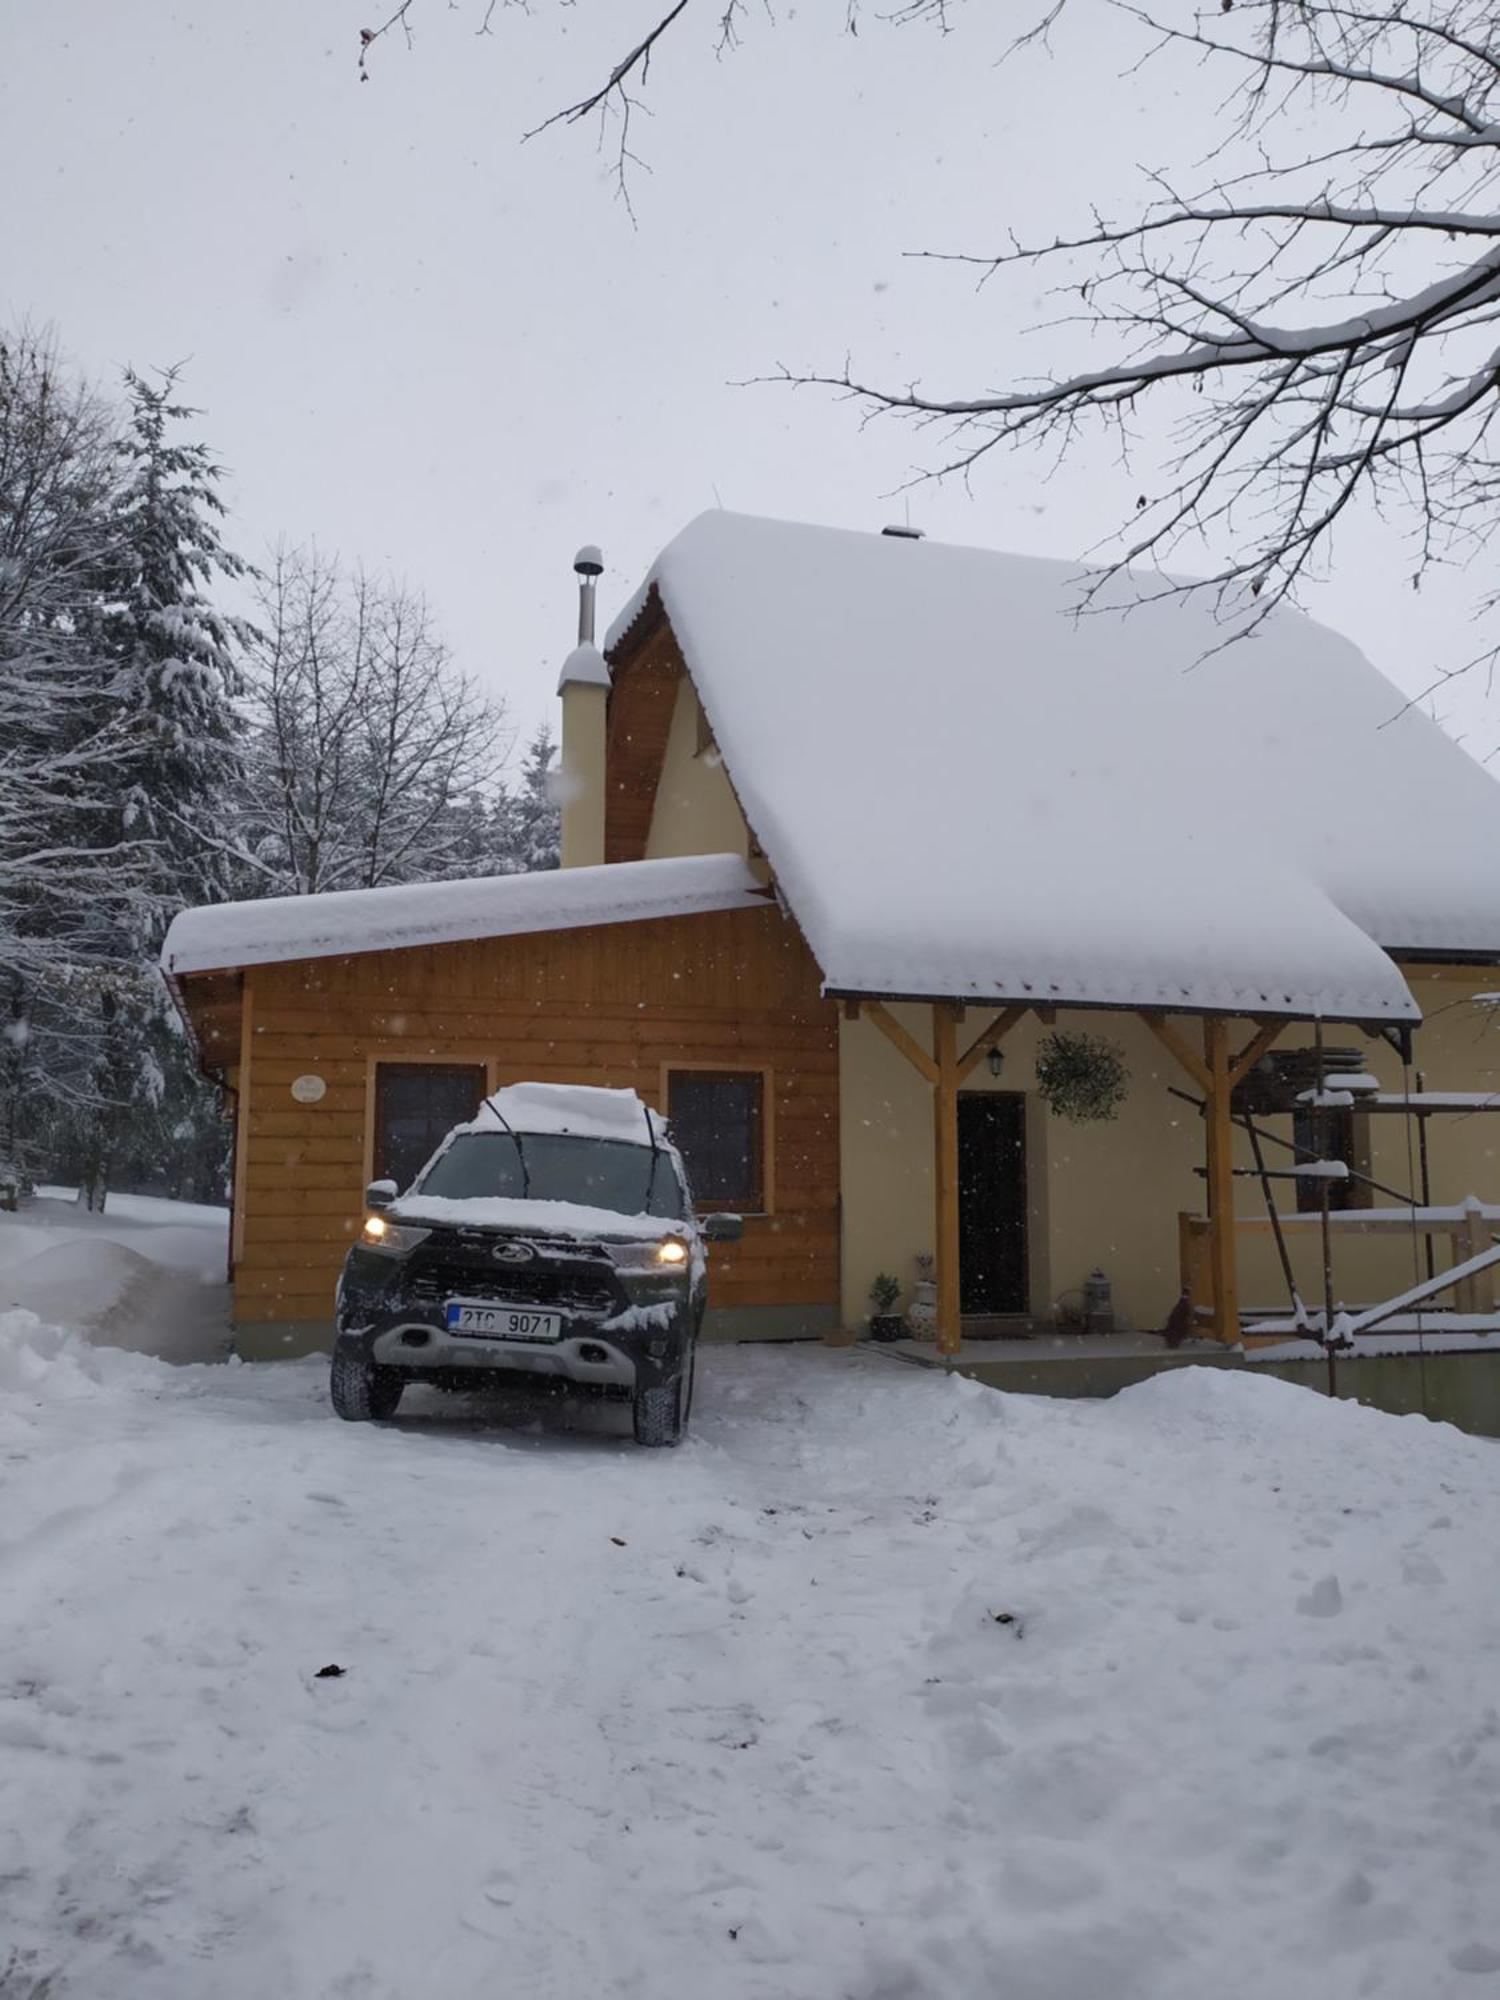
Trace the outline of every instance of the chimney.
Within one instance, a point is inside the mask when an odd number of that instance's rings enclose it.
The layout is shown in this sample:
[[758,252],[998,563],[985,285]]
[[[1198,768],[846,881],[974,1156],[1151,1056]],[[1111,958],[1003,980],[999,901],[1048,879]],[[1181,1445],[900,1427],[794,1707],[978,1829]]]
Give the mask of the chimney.
[[604,854],[607,705],[610,683],[607,666],[595,643],[596,584],[604,566],[601,552],[596,545],[584,545],[575,556],[574,568],[579,580],[578,644],[564,663],[557,689],[562,703],[561,749],[558,793],[561,815],[561,864],[564,868],[603,864]]
[[584,545],[575,556],[574,569],[579,578],[579,614],[578,641],[580,645],[593,645],[595,640],[595,598],[596,582],[604,567],[601,550],[595,545]]

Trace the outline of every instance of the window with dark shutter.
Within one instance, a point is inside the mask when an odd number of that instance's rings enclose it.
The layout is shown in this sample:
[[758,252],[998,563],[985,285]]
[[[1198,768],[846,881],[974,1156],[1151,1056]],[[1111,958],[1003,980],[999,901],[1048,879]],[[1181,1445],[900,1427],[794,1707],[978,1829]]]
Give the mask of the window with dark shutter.
[[376,1104],[373,1179],[390,1178],[404,1191],[452,1127],[474,1116],[486,1090],[486,1071],[482,1065],[380,1063],[376,1070]]
[[[1367,1114],[1357,1115],[1352,1108],[1303,1106],[1293,1111],[1292,1138],[1298,1160],[1342,1161],[1354,1175],[1368,1176],[1370,1161]],[[1371,1191],[1366,1178],[1327,1181],[1330,1211],[1370,1206]],[[1295,1182],[1298,1212],[1320,1212],[1324,1182],[1321,1176],[1299,1176]]]
[[700,1211],[727,1210],[753,1213],[765,1210],[763,1077],[759,1071],[671,1070],[668,1075],[668,1113],[674,1137],[684,1161],[695,1207]]

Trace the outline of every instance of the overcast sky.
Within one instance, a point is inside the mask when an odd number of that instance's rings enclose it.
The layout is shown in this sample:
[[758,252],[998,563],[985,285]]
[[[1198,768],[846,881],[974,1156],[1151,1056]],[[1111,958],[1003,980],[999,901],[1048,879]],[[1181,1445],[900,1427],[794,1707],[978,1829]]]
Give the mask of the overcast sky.
[[[843,33],[844,0],[751,14],[742,48],[716,60],[709,9],[675,28],[653,71],[629,222],[592,127],[520,135],[592,84],[658,9],[654,0],[539,0],[498,10],[490,37],[474,35],[483,0],[414,0],[415,47],[382,42],[367,85],[356,80],[357,31],[390,11],[373,0],[0,0],[0,317],[52,322],[79,365],[106,381],[122,367],[185,362],[185,389],[228,473],[234,540],[254,558],[283,532],[395,570],[428,593],[463,665],[507,696],[523,730],[545,717],[575,620],[571,555],[582,540],[604,545],[606,618],[675,529],[712,504],[870,529],[905,513],[893,490],[936,455],[937,443],[890,422],[861,430],[849,408],[816,392],[736,385],[775,368],[856,365],[871,376],[970,393],[1044,366],[1063,337],[1023,337],[1051,308],[1034,276],[978,293],[960,271],[904,257],[910,249],[975,249],[1077,226],[1092,201],[1121,213],[1147,166],[1190,163],[1215,131],[1212,93],[1194,72],[1157,65],[1129,74],[1143,47],[1134,28],[1095,0],[1071,6],[1052,48],[999,64],[1018,6],[970,6],[951,35],[869,19],[857,40]],[[1127,515],[1142,481],[1100,443],[1055,472],[1033,458],[994,457],[973,481],[913,492],[911,519],[945,539],[1075,557]],[[1413,597],[1394,535],[1370,523],[1345,536],[1332,581],[1305,599],[1410,692],[1472,649],[1464,609],[1472,578]],[[1498,736],[1482,687],[1444,697],[1449,726],[1486,754]]]

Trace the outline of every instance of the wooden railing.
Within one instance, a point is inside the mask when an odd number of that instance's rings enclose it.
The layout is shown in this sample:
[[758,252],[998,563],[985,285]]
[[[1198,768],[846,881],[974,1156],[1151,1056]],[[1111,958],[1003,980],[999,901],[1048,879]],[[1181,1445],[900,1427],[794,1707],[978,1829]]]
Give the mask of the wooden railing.
[[[1500,1230],[1500,1205],[1486,1204],[1471,1196],[1461,1205],[1375,1208],[1333,1211],[1327,1220],[1334,1239],[1370,1234],[1413,1234],[1446,1245],[1446,1268],[1468,1264],[1491,1249]],[[1179,1213],[1179,1250],[1181,1281],[1199,1321],[1212,1320],[1213,1304],[1208,1220],[1199,1214]],[[1453,1308],[1462,1313],[1489,1313],[1495,1310],[1496,1269],[1488,1267],[1455,1282]],[[1279,1217],[1280,1226],[1288,1242],[1321,1231],[1321,1215],[1303,1212]],[[1236,1233],[1272,1234],[1269,1216],[1235,1217]]]

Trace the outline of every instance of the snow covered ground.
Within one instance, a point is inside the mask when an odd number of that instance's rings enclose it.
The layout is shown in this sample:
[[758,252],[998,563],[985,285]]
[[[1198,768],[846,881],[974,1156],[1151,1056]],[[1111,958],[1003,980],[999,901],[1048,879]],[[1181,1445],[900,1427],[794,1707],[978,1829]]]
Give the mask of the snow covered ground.
[[139,1195],[111,1194],[102,1216],[77,1208],[72,1189],[46,1187],[16,1215],[0,1212],[0,1308],[20,1304],[49,1322],[81,1330],[89,1339],[175,1361],[221,1359],[230,1351],[229,1296],[226,1281],[228,1210]]
[[1235,1371],[1180,1370],[1104,1404],[1013,1398],[855,1350],[708,1350],[693,1435],[678,1452],[643,1453],[607,1431],[523,1428],[432,1395],[382,1430],[333,1420],[319,1363],[175,1367],[80,1341],[17,1311],[0,1315],[0,1993],[8,2000],[371,2000],[711,1996],[711,2000],[1271,2000],[1480,1995],[1500,1978],[1500,1457],[1494,1444]]

